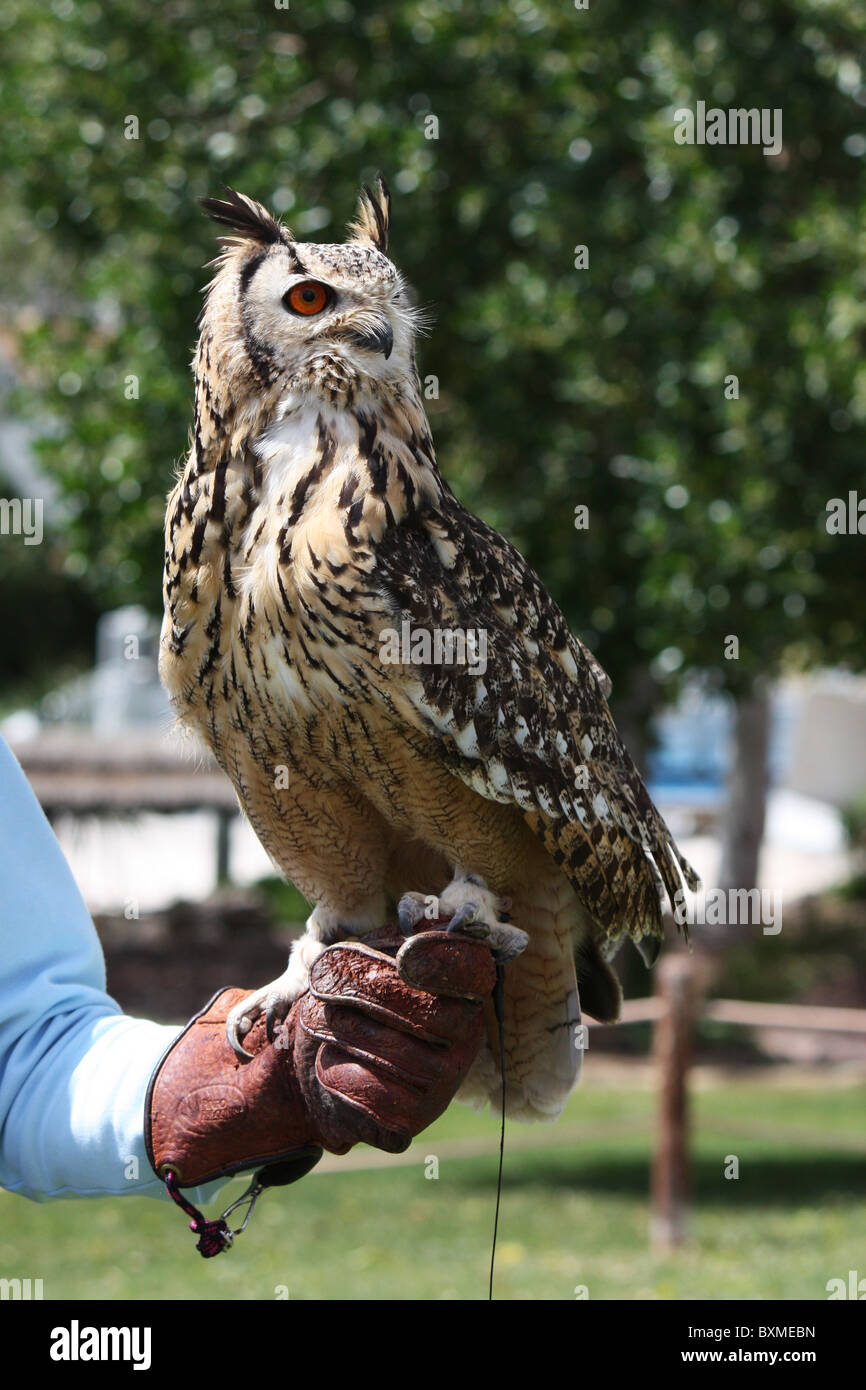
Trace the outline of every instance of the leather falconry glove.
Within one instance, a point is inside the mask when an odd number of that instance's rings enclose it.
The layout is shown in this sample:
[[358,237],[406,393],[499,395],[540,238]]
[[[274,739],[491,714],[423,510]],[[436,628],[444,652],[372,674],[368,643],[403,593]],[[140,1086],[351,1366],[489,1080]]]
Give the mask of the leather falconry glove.
[[[492,954],[483,942],[432,929],[406,939],[387,928],[357,941],[339,942],[326,949],[313,965],[308,990],[297,999],[270,1042],[264,1019],[257,1020],[244,1040],[253,1060],[241,1061],[226,1039],[226,1019],[233,1006],[251,992],[230,988],[217,993],[167,1050],[151,1077],[145,1107],[145,1138],[149,1160],[174,1200],[189,1214],[202,1256],[209,1257],[230,1246],[234,1235],[225,1218],[239,1205],[249,1203],[243,1231],[258,1196],[265,1187],[293,1182],[311,1170],[326,1150],[342,1156],[359,1141],[391,1153],[401,1152],[447,1108],[474,1061],[484,1033],[484,1001],[493,991],[496,975]],[[179,1190],[249,1169],[259,1169],[247,1191],[215,1221],[207,1221]]]

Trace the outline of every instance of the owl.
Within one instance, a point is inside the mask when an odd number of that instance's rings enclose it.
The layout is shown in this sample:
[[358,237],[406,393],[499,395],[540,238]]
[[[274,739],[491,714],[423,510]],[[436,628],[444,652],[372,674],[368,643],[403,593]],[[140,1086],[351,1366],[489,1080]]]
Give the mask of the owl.
[[[607,703],[611,683],[594,657],[572,632],[542,582],[509,542],[462,506],[440,472],[421,396],[414,349],[420,321],[410,291],[388,254],[391,200],[382,178],[362,191],[345,243],[302,243],[260,204],[234,190],[202,204],[223,230],[222,249],[205,301],[194,362],[195,411],[190,450],[167,505],[160,673],[181,723],[205,742],[233,784],[241,806],[274,864],[315,905],[281,978],[255,991],[229,1019],[228,1038],[240,1055],[251,1022],[264,1013],[271,1033],[306,984],[311,963],[328,944],[378,928],[395,909],[407,934],[432,917],[487,941],[505,967],[504,1024],[507,1109],[517,1119],[556,1117],[578,1076],[581,1058],[581,1006],[599,1021],[616,1019],[622,994],[609,957],[629,937],[651,964],[661,941],[663,899],[698,881],[677,849],[616,730]],[[491,1006],[487,1038],[461,1096],[479,1106],[500,1096],[499,1051]]]

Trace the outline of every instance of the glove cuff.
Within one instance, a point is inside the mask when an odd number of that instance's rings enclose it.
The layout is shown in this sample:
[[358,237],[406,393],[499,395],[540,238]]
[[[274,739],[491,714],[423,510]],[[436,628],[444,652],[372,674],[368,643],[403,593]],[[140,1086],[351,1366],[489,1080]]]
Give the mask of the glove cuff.
[[265,1038],[263,1023],[254,1027],[245,1044],[254,1054],[252,1062],[242,1063],[233,1053],[225,1034],[227,1013],[250,991],[228,988],[219,990],[169,1045],[152,1073],[145,1100],[144,1135],[148,1161],[161,1180],[172,1170],[178,1187],[190,1187],[264,1166],[280,1165],[281,1175],[273,1180],[280,1184],[302,1178],[320,1159],[323,1151],[308,1115],[295,1078],[292,1050],[272,1047]]

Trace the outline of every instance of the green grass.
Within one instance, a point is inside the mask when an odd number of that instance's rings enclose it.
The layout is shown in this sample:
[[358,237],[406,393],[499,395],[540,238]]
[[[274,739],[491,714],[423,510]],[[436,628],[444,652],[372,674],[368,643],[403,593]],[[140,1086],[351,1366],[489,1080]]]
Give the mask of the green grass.
[[[636,1084],[615,1083],[587,1064],[587,1077],[556,1126],[508,1126],[496,1285],[499,1299],[573,1299],[576,1286],[586,1284],[590,1299],[824,1299],[826,1281],[855,1269],[866,1274],[866,1174],[862,1087],[814,1082],[809,1086],[739,1077],[696,1088],[694,1099],[694,1204],[690,1243],[672,1256],[651,1254],[648,1247],[648,1164],[653,1126],[654,1093]],[[249,1228],[231,1253],[205,1263],[196,1253],[183,1216],[169,1205],[134,1198],[37,1204],[0,1193],[0,1276],[43,1278],[45,1298],[273,1299],[282,1285],[291,1299],[471,1299],[485,1296],[495,1192],[497,1129],[492,1119],[455,1106],[400,1160],[358,1151],[348,1160],[381,1162],[381,1167],[361,1172],[335,1160],[294,1187],[265,1195]],[[439,1156],[439,1180],[424,1178],[427,1155]],[[726,1157],[739,1157],[739,1179],[724,1178]]]

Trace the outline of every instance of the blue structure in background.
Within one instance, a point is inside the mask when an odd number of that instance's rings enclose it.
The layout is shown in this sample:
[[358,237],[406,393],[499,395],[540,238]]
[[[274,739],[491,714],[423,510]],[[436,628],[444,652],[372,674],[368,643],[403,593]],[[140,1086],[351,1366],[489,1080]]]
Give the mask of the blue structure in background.
[[[653,728],[657,744],[647,758],[648,782],[652,795],[659,800],[716,807],[723,799],[732,749],[733,705],[730,697],[704,693],[695,687],[685,691],[677,704],[655,718]],[[770,785],[782,784],[791,758],[793,731],[798,712],[799,696],[793,689],[778,687],[771,696]]]

